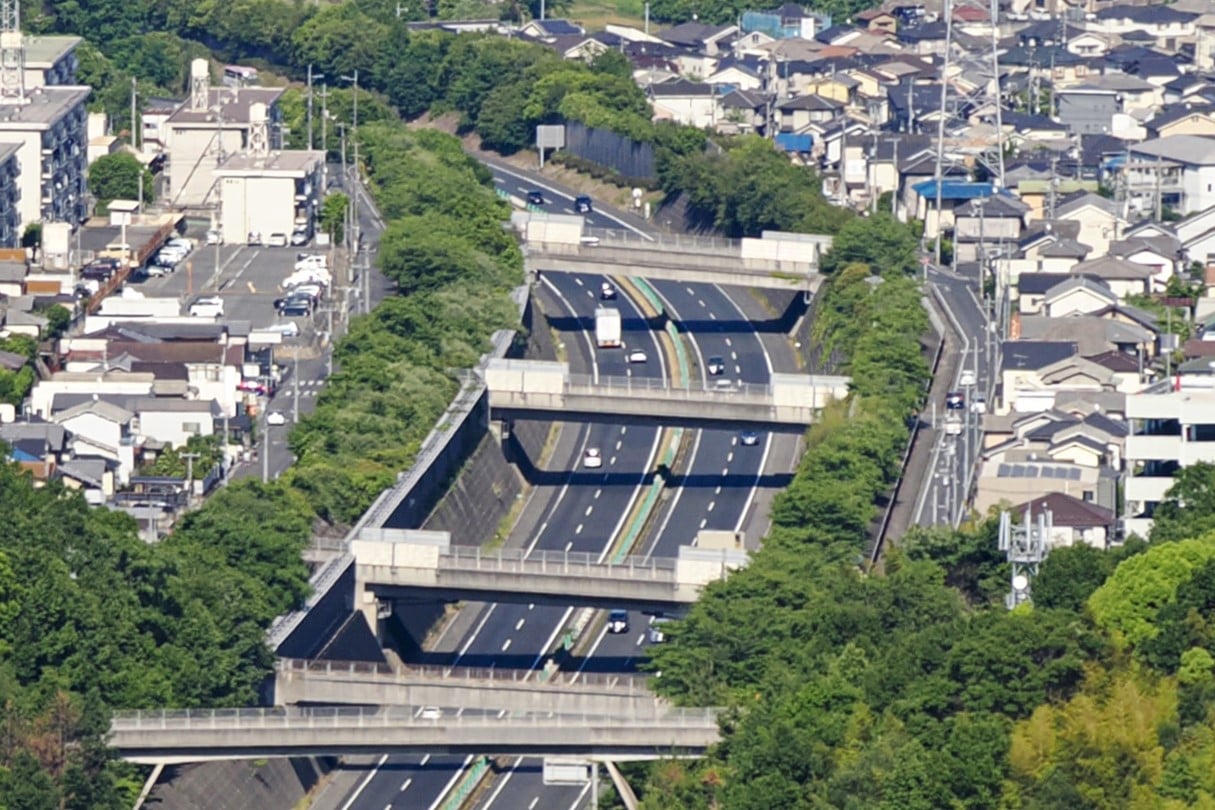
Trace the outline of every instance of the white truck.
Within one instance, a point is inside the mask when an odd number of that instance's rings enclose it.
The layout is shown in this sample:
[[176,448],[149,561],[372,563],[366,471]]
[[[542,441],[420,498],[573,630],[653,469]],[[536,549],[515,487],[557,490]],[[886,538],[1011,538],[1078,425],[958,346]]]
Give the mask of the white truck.
[[616,309],[608,307],[598,307],[595,312],[595,320],[596,340],[598,348],[617,348],[621,347],[622,324],[620,312]]

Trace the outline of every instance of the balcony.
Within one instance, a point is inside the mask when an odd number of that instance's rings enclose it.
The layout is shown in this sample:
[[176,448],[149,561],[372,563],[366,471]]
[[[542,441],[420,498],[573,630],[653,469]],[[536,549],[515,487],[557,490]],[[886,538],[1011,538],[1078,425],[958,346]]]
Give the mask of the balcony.
[[1164,500],[1166,492],[1173,486],[1174,479],[1168,476],[1154,477],[1126,476],[1124,486],[1124,497],[1127,502],[1150,503],[1157,503]]
[[1128,461],[1173,460],[1181,460],[1183,450],[1181,437],[1177,435],[1132,435],[1127,437],[1126,444],[1126,457]]

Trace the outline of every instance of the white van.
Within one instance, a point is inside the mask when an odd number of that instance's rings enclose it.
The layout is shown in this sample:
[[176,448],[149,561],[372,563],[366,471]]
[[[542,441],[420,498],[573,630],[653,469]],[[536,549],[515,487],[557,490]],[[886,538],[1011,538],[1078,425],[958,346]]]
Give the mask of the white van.
[[222,298],[211,296],[198,299],[189,307],[189,314],[192,317],[207,318],[221,318],[224,314],[224,307]]

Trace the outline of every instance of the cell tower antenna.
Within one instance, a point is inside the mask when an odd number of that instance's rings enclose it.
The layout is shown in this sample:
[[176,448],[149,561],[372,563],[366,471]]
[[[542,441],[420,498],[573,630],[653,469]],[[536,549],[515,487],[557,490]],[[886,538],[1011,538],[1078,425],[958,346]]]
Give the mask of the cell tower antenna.
[[29,101],[24,88],[24,61],[25,49],[20,24],[20,0],[0,0],[0,104],[23,104]]
[[1001,511],[999,527],[999,550],[1004,551],[1011,567],[1011,588],[1006,597],[1006,606],[1010,609],[1030,600],[1032,583],[1048,550],[1050,537],[1053,530],[1053,519],[1050,509],[1043,509],[1037,516],[1036,523],[1031,512],[1027,507],[1021,525],[1014,525],[1009,511]]

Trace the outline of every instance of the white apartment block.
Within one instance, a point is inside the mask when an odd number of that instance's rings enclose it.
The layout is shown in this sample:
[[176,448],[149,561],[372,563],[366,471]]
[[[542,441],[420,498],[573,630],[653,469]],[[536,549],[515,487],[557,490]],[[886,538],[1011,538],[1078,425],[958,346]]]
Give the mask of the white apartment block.
[[1173,477],[1179,469],[1200,462],[1215,463],[1215,387],[1208,387],[1213,379],[1205,376],[1191,383],[1182,376],[1182,389],[1176,390],[1173,381],[1166,381],[1144,392],[1126,396],[1126,415],[1132,426],[1132,433],[1127,437],[1125,453],[1127,474],[1124,480],[1125,532],[1147,537],[1152,525],[1151,515],[1173,484]]

